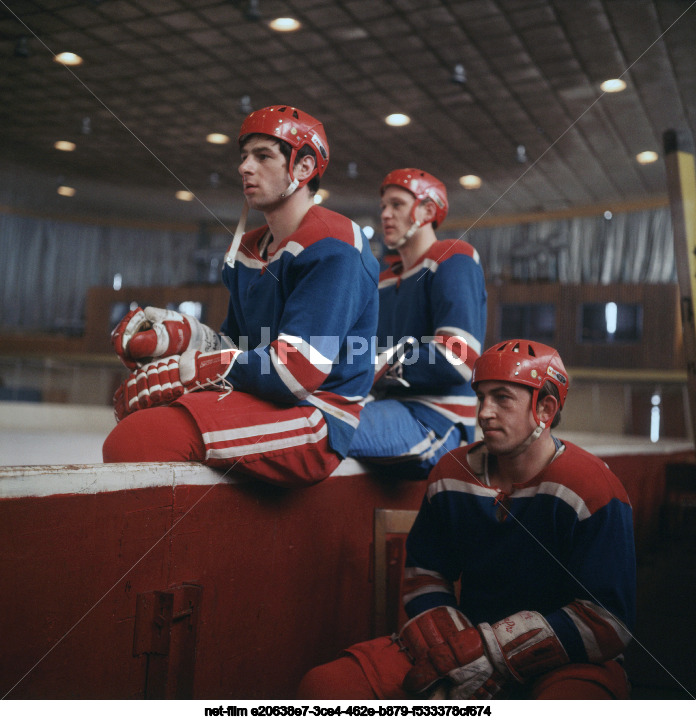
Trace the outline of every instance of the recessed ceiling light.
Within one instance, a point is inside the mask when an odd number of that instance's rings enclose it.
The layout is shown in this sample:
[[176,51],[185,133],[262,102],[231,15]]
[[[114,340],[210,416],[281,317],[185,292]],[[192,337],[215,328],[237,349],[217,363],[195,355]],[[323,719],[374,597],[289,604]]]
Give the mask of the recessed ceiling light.
[[318,190],[314,197],[314,204],[320,204],[329,197],[330,193],[326,190],[322,188]]
[[76,191],[74,187],[60,185],[57,189],[57,193],[62,196],[67,197],[72,197],[75,195]]
[[637,154],[636,157],[637,162],[641,164],[649,164],[657,161],[659,156],[656,152],[652,151],[644,151]]
[[410,117],[404,114],[400,113],[393,113],[386,117],[385,121],[388,125],[396,127],[408,125],[411,121]]
[[618,77],[613,79],[609,79],[601,83],[600,87],[602,91],[609,93],[622,92],[626,87],[626,82]]
[[467,175],[460,177],[459,182],[466,189],[477,189],[481,187],[482,181],[480,177],[475,175]]
[[213,144],[226,144],[230,142],[230,137],[224,134],[220,133],[212,133],[206,136],[206,140]]
[[191,191],[185,190],[180,190],[176,192],[175,197],[180,200],[185,201],[191,201],[194,199],[194,195]]
[[70,141],[60,140],[54,143],[54,148],[58,150],[69,152],[74,151],[76,147],[75,143]]
[[280,32],[290,32],[298,30],[301,26],[301,23],[294,18],[288,17],[278,17],[269,22],[269,26],[274,30]]
[[54,56],[54,61],[64,65],[72,66],[76,66],[81,64],[83,60],[80,56],[74,53],[70,52],[62,52]]

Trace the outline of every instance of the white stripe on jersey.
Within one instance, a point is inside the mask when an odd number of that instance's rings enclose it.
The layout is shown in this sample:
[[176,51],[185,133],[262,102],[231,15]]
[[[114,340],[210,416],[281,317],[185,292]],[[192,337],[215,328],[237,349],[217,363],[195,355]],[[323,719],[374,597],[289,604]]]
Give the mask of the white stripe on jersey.
[[311,345],[301,337],[289,335],[281,332],[278,336],[278,340],[286,343],[296,349],[315,367],[322,372],[326,374],[330,373],[333,364],[332,360],[326,357],[317,349]]
[[303,387],[289,370],[286,364],[281,362],[274,347],[269,347],[269,354],[272,364],[280,378],[292,394],[302,401],[309,396],[309,391]]
[[481,352],[481,343],[477,340],[475,336],[463,329],[455,327],[442,326],[444,327],[437,328],[434,335],[437,336],[441,334],[455,336],[462,338],[466,341],[468,347],[472,349],[479,356]]
[[429,500],[438,493],[445,491],[455,491],[477,496],[494,498],[499,494],[498,490],[490,488],[478,483],[475,476],[472,476],[472,481],[468,482],[454,478],[442,478],[430,484],[427,491],[427,496]]
[[[591,627],[584,618],[577,614],[571,605],[563,607],[563,611],[569,616],[578,630],[589,661],[599,663],[606,659],[607,651],[601,647]],[[585,600],[576,601],[589,609],[603,620],[617,635],[624,645],[628,645],[632,636],[614,616],[604,608]]]
[[357,428],[360,420],[352,414],[323,400],[315,394],[307,397],[307,401],[317,408],[348,424],[354,428]]
[[404,594],[402,598],[403,605],[407,604],[415,598],[432,593],[452,593],[442,585],[434,585],[432,586],[421,586],[415,592]]
[[362,252],[363,246],[363,242],[362,233],[360,227],[353,221],[351,221],[354,237],[354,245],[358,251]]

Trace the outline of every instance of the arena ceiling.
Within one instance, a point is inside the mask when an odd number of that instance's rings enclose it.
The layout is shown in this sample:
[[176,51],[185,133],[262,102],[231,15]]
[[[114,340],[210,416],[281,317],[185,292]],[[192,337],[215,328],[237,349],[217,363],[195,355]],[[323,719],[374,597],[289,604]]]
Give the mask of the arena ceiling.
[[[692,0],[263,0],[0,0],[0,206],[44,213],[201,222],[234,221],[241,207],[241,186],[237,171],[236,133],[248,109],[281,103],[295,105],[323,120],[330,140],[331,160],[322,185],[331,193],[325,204],[359,218],[376,217],[380,179],[393,167],[418,166],[442,178],[450,191],[451,217],[477,219],[600,206],[621,207],[663,201],[667,191],[661,138],[668,128],[696,136],[696,2]],[[296,18],[302,25],[297,32],[272,31],[269,20],[279,16]],[[52,56],[64,50],[79,54],[84,62],[72,68],[55,62]],[[622,93],[605,93],[599,83],[619,77],[628,85]],[[464,190],[458,180],[469,173],[483,178],[480,190]],[[404,127],[388,127],[385,116],[406,113],[412,121]],[[641,166],[635,156],[646,149],[659,153],[657,162]],[[229,145],[213,145],[205,139],[212,132],[230,135]],[[183,188],[195,193],[193,202],[175,201],[173,193]],[[75,143],[72,153],[53,148],[58,139]],[[59,184],[76,188],[74,197],[58,196]]]

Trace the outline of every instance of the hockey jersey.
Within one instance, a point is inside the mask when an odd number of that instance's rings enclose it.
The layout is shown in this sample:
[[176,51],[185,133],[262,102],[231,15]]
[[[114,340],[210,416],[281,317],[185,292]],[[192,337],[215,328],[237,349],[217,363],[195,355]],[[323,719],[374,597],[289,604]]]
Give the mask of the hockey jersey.
[[[232,264],[225,264],[222,276],[230,295],[227,316],[220,331],[243,353],[238,355],[227,377],[233,388],[282,405],[311,405],[319,409],[327,421],[330,447],[341,456],[345,456],[359,419],[360,411],[371,386],[374,370],[372,357],[367,348],[376,328],[378,308],[378,264],[359,226],[344,216],[314,205],[306,214],[297,230],[285,239],[270,258],[264,260],[259,251],[259,242],[269,229],[265,226],[245,234]],[[215,406],[206,411],[199,406],[192,410],[202,433],[218,429],[213,418]],[[184,406],[195,401],[192,394],[181,399]]]
[[443,438],[454,423],[473,441],[476,409],[476,398],[470,384],[473,365],[481,352],[486,330],[486,309],[487,297],[484,278],[477,251],[468,243],[457,240],[445,240],[434,243],[412,268],[404,272],[400,260],[380,274],[379,287],[380,310],[377,335],[379,349],[389,348],[408,336],[414,337],[418,344],[415,351],[404,360],[403,377],[409,384],[408,388],[390,390],[389,396],[407,404],[416,418]]
[[[493,623],[522,610],[537,611],[546,617],[573,662],[601,662],[619,655],[630,640],[635,618],[635,558],[631,506],[620,481],[600,459],[565,441],[563,450],[539,475],[505,495],[486,484],[482,468],[485,447],[480,443],[453,451],[436,466],[415,524],[407,540],[407,556],[403,600],[409,617],[439,605],[457,606],[474,623]],[[461,581],[460,599],[454,597],[454,582]]]

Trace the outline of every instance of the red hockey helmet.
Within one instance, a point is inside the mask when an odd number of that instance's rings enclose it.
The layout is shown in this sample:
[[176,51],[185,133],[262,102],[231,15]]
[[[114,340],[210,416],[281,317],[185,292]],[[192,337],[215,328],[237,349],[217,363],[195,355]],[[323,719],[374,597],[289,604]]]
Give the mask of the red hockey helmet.
[[532,407],[536,420],[536,405],[539,391],[548,380],[555,385],[559,393],[559,411],[563,407],[569,386],[569,378],[559,354],[554,348],[534,341],[516,339],[497,344],[488,349],[475,361],[471,384],[475,389],[477,382],[494,380],[522,384],[533,388],[533,398]]
[[[412,193],[419,202],[430,199],[435,203],[436,213],[433,225],[436,229],[444,220],[448,211],[448,203],[445,185],[433,176],[424,171],[414,168],[405,168],[391,171],[384,179],[381,185],[381,194],[383,194],[387,186],[394,185],[405,189]],[[411,220],[415,223],[415,204],[411,212]]]
[[307,145],[314,150],[316,158],[316,167],[314,173],[302,183],[298,183],[293,190],[304,185],[315,175],[322,176],[325,171],[329,161],[329,146],[322,123],[303,111],[291,106],[281,105],[274,105],[253,112],[243,121],[238,138],[241,147],[247,135],[256,134],[264,134],[285,141],[293,148],[289,162],[289,171],[291,179],[295,183],[293,171],[297,153],[301,148]]

